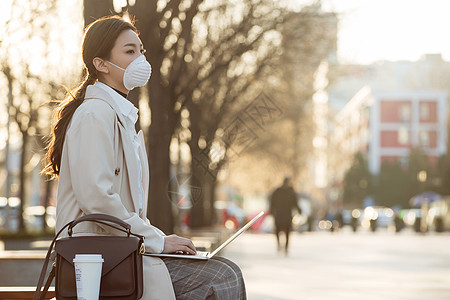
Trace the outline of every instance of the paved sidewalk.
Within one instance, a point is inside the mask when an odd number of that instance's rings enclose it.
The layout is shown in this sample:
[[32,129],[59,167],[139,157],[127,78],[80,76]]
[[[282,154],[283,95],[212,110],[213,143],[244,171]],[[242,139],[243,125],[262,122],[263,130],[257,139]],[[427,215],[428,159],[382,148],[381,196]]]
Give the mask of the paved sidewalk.
[[356,300],[369,299],[421,300],[426,299],[439,300],[450,299],[450,236],[446,234],[417,235],[411,232],[402,233],[398,235],[388,232],[363,232],[354,234],[347,231],[336,233],[316,233],[292,234],[290,253],[287,257],[277,253],[274,235],[246,233],[228,246],[224,255],[240,265],[246,281],[249,300],[316,299]]

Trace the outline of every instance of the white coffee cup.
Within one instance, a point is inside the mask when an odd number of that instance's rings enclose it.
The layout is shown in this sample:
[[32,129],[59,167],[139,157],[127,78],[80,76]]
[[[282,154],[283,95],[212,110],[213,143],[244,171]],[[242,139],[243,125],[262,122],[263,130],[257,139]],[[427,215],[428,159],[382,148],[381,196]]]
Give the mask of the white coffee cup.
[[101,279],[102,265],[104,261],[101,254],[76,254],[73,260],[75,268],[75,272],[77,292],[77,300],[88,300],[99,299],[100,283]]

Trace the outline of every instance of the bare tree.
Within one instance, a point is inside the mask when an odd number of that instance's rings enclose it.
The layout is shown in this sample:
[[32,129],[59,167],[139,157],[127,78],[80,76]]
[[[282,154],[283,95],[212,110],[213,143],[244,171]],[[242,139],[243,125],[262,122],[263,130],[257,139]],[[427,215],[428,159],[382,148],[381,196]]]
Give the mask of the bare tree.
[[[336,27],[336,19],[334,14],[323,13],[318,5],[307,6],[300,12],[284,11],[270,3],[257,3],[257,7],[250,8],[246,15],[257,15],[258,19],[247,21],[267,25],[266,34],[278,34],[280,46],[276,47],[266,42],[253,44],[249,51],[259,53],[261,48],[272,49],[255,60],[254,71],[249,74],[239,74],[235,77],[231,76],[234,61],[221,73],[210,81],[201,82],[200,86],[207,86],[201,91],[207,96],[189,106],[190,117],[192,165],[191,169],[194,175],[202,178],[206,207],[202,225],[207,225],[212,218],[214,198],[213,194],[217,175],[220,169],[230,161],[236,160],[241,162],[243,157],[259,157],[259,163],[263,159],[279,169],[281,174],[289,173],[296,179],[306,156],[302,155],[302,150],[307,149],[311,142],[312,123],[311,100],[314,91],[313,82],[318,66],[335,49]],[[252,168],[260,168],[253,180],[244,182],[248,186],[254,185],[263,174],[273,179],[274,172],[264,172],[261,164],[255,163]],[[226,55],[233,57],[241,57],[247,53],[234,53],[241,47],[220,41],[226,50]],[[257,14],[258,8],[278,15],[278,19],[272,15]],[[194,134],[196,121],[202,129],[199,134]],[[236,32],[237,38],[241,34],[247,37],[249,32]],[[201,211],[193,220],[203,220]],[[197,207],[202,209],[199,199]],[[201,142],[205,147],[199,150]]]
[[316,73],[322,61],[330,61],[336,52],[337,22],[335,14],[323,12],[319,3],[304,7],[300,12],[292,12],[295,16],[283,27],[282,34],[283,38],[282,47],[283,53],[273,68],[274,73],[277,78],[276,83],[268,88],[278,100],[283,115],[272,123],[249,151],[264,149],[263,155],[269,155],[275,164],[284,167],[282,173],[291,175],[295,182],[301,177],[300,170],[305,167],[306,153],[311,151],[314,129],[314,119],[312,98],[315,92],[314,83]]
[[209,7],[198,16],[204,20],[198,31],[206,27],[207,34],[204,41],[199,40],[195,42],[202,45],[201,50],[193,54],[194,61],[199,63],[189,65],[196,73],[197,82],[191,79],[190,84],[196,87],[185,90],[192,94],[186,105],[190,113],[190,137],[189,144],[192,158],[191,169],[192,176],[199,179],[203,193],[195,202],[192,211],[192,226],[197,227],[211,224],[214,220],[214,196],[217,174],[230,158],[240,154],[243,141],[252,140],[251,131],[262,124],[249,117],[249,105],[254,99],[257,91],[262,89],[263,77],[269,73],[271,66],[281,53],[277,46],[280,36],[277,29],[289,19],[288,12],[269,1],[256,1],[236,4],[225,2],[215,2],[215,6]]
[[[49,125],[49,109],[45,104],[55,92],[55,87],[45,65],[46,59],[49,54],[49,43],[50,24],[46,22],[49,13],[55,13],[56,5],[55,1],[27,1],[16,1],[11,4],[10,17],[4,26],[5,30],[0,39],[2,47],[2,71],[7,83],[9,97],[8,112],[15,124],[21,138],[19,184],[18,195],[21,199],[19,209],[19,231],[26,231],[23,215],[25,206],[28,198],[26,184],[28,176],[32,170],[26,167],[32,162],[39,161],[39,143],[40,135]],[[32,56],[41,53],[41,59],[38,63]],[[26,45],[33,43],[34,48]]]

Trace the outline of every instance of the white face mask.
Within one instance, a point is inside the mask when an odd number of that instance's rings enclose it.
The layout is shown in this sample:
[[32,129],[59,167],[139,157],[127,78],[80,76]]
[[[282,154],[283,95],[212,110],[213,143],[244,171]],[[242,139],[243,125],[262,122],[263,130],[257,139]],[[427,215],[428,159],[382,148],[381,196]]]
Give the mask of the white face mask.
[[124,71],[123,80],[124,85],[127,90],[131,90],[136,87],[141,87],[147,83],[151,75],[151,66],[146,59],[144,55],[140,55],[128,65],[126,69],[124,69],[108,61],[107,62],[116,67]]

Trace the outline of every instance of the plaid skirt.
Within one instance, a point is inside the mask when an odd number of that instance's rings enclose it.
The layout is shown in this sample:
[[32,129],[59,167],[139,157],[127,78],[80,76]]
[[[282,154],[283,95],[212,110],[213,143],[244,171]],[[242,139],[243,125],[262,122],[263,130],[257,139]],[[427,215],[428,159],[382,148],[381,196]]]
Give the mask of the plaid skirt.
[[203,261],[187,259],[169,258],[162,258],[167,267],[171,277],[176,297],[176,299],[185,300],[215,299],[226,300],[242,300],[246,299],[246,293],[244,280],[240,268],[233,262],[225,258],[216,256],[208,260]]

